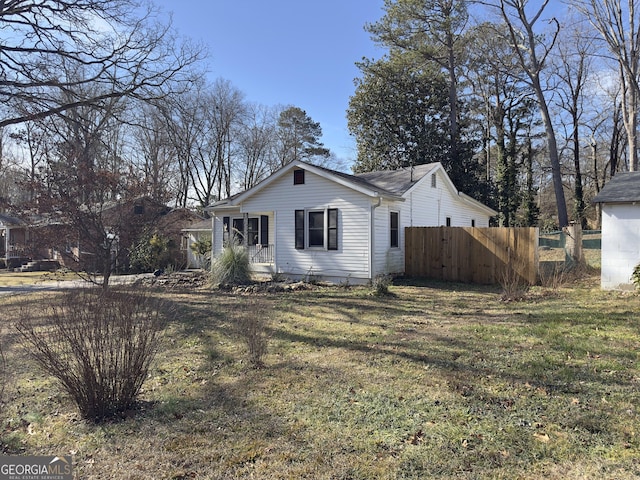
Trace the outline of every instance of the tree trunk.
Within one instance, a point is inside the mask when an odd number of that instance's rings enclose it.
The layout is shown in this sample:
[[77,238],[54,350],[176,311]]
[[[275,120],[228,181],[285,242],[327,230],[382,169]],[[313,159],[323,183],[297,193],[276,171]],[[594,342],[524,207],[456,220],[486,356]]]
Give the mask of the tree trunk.
[[575,197],[576,219],[581,225],[582,229],[586,229],[585,206],[582,181],[580,159],[579,122],[574,110],[573,121],[574,164],[575,172],[575,178],[574,193]]
[[564,192],[556,138],[544,93],[540,84],[539,78],[537,76],[532,79],[533,86],[537,97],[541,115],[545,128],[549,157],[551,168],[557,209],[558,221],[558,226],[562,228],[569,225],[566,203]]

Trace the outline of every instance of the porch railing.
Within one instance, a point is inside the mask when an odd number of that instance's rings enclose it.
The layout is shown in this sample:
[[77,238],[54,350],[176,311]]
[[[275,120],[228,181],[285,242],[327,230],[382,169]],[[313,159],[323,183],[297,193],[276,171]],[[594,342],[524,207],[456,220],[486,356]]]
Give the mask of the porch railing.
[[257,264],[270,264],[274,262],[274,245],[261,245],[256,245],[248,246],[248,251],[249,255],[250,263]]
[[4,253],[6,254],[6,258],[22,258],[26,256],[26,247],[25,247],[21,245],[8,245],[8,251]]

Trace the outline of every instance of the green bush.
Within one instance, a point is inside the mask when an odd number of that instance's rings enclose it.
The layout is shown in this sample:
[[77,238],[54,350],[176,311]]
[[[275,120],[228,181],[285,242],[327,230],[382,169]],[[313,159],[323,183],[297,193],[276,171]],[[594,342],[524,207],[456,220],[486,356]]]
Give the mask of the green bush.
[[143,235],[137,244],[132,247],[129,253],[129,261],[131,270],[136,273],[147,272],[151,272],[158,269],[165,269],[172,264],[172,256],[171,251],[173,242],[169,239],[157,233],[152,234],[147,234]]
[[[49,298],[23,306],[17,327],[30,354],[44,371],[58,379],[63,389],[70,395],[84,418],[97,422],[124,414],[135,407],[136,399],[147,376],[150,364],[157,351],[163,321],[168,313],[166,306],[160,301],[148,295],[125,290],[104,290],[88,288],[66,292],[57,301]],[[43,325],[41,319],[42,314],[47,322]]]
[[249,256],[246,248],[235,241],[231,241],[225,246],[220,254],[212,261],[212,278],[215,284],[243,284],[248,283],[250,279]]
[[203,239],[190,244],[190,248],[194,255],[195,255],[202,259],[203,263],[205,269],[209,269],[211,265],[211,259],[212,243],[211,239]]
[[633,283],[636,287],[636,289],[640,289],[640,264],[639,264],[637,265],[636,265],[631,276],[631,279]]

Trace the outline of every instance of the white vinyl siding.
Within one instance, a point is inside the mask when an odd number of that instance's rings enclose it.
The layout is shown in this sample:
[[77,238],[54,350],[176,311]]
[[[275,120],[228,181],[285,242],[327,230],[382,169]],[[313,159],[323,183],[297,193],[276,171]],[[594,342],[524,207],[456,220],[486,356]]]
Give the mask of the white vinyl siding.
[[406,202],[402,205],[403,213],[401,220],[402,227],[413,226],[445,226],[448,216],[451,220],[451,227],[469,227],[474,219],[477,227],[489,227],[489,217],[480,209],[465,201],[453,190],[449,189],[449,184],[445,179],[443,170],[439,170],[433,174],[437,175],[436,188],[431,188],[431,174],[427,182],[424,177],[420,183],[406,195]]
[[[375,238],[374,247],[375,251],[374,260],[374,275],[389,273],[402,273],[404,270],[404,227],[406,226],[403,222],[401,213],[406,204],[398,201],[383,201],[381,205],[375,210]],[[399,248],[391,247],[390,236],[390,212],[398,212],[399,228],[398,236]]]
[[634,286],[631,279],[634,267],[640,262],[640,207],[630,204],[603,204],[602,213],[601,279],[601,287],[606,290],[615,289],[624,289],[633,290]]
[[[314,174],[306,170],[305,177],[305,184],[292,186],[292,175],[284,175],[268,187],[252,195],[242,206],[242,210],[247,212],[269,210],[277,212],[277,220],[273,226],[276,237],[273,242],[276,247],[276,267],[279,273],[300,276],[313,275],[331,279],[335,277],[368,279],[369,222],[371,199],[365,195]],[[295,250],[295,210],[316,211],[324,211],[329,209],[338,209],[337,250],[330,250],[322,248],[308,248]]]

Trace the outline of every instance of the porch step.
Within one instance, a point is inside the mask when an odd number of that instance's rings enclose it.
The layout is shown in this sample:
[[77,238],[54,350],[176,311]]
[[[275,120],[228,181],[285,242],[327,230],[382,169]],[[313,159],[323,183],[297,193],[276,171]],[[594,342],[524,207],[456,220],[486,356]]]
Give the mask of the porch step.
[[34,261],[30,261],[18,268],[17,270],[21,272],[49,271],[55,270],[59,268],[60,264],[55,260],[38,260]]

